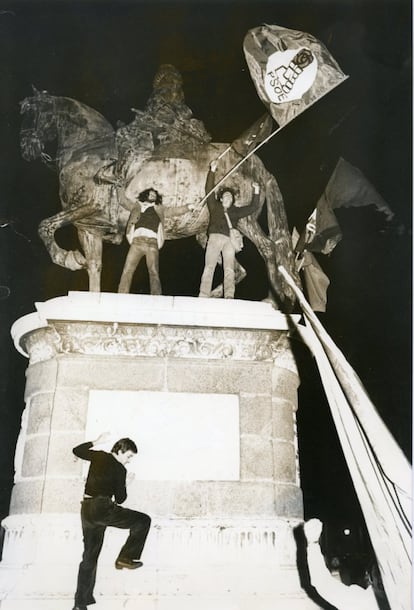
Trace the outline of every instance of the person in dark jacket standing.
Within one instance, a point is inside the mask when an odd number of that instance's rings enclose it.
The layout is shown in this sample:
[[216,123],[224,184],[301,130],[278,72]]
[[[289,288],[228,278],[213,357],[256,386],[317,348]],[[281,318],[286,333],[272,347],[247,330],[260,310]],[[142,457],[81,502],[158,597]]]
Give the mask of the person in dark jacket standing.
[[[110,453],[91,449],[96,445],[102,444],[108,440],[108,434],[102,434],[94,441],[83,443],[73,449],[73,453],[78,457],[90,462],[81,509],[84,550],[79,568],[74,610],[87,610],[87,606],[94,603],[93,591],[96,578],[97,562],[103,543],[105,530],[107,526],[130,530],[129,535],[115,562],[116,569],[136,569],[143,565],[140,559],[150,527],[151,518],[146,514],[119,506],[127,497],[126,487],[127,473],[126,466],[137,452],[136,444],[130,438],[122,438],[115,443]],[[132,473],[128,473],[129,480]]]
[[[222,256],[224,277],[223,281],[224,291],[224,298],[234,298],[235,288],[235,249],[230,238],[230,228],[226,213],[233,228],[236,228],[237,222],[240,218],[247,216],[254,212],[259,207],[259,196],[260,188],[258,183],[253,183],[253,198],[250,205],[237,207],[234,205],[235,195],[231,188],[225,187],[219,191],[217,197],[213,191],[209,196],[207,201],[210,217],[208,229],[208,239],[205,256],[205,264],[200,286],[199,297],[210,297],[215,269],[221,254]],[[217,167],[217,161],[211,161],[206,183],[206,194],[214,188],[215,174]]]

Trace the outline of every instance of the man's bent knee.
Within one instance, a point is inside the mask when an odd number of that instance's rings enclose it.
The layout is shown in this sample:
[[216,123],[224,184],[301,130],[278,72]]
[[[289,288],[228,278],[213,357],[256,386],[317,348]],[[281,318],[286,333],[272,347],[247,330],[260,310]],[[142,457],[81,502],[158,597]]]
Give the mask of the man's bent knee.
[[134,522],[134,526],[136,526],[142,528],[143,526],[149,529],[151,524],[151,517],[148,515],[144,513],[137,513],[137,514],[136,518]]

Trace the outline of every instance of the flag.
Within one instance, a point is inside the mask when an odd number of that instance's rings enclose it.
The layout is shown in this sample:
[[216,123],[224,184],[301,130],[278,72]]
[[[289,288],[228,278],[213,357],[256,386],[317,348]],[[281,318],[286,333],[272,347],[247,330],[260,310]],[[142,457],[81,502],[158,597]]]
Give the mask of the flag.
[[329,278],[323,271],[315,257],[311,252],[305,251],[303,255],[302,271],[304,276],[306,289],[308,298],[313,311],[324,312],[326,311],[327,299],[327,292],[330,282]]
[[280,127],[284,126],[311,105],[347,78],[324,45],[311,35],[300,31],[292,30],[275,25],[262,25],[248,31],[244,40],[244,54],[258,94]]
[[411,466],[376,410],[358,376],[313,312],[305,298],[285,269],[278,268],[297,296],[305,317],[306,326],[294,322],[299,333],[315,357],[344,455],[362,511],[379,566],[385,591],[391,608],[395,610],[406,610],[411,607],[412,546],[411,527],[412,479]]
[[303,233],[298,241],[296,252],[302,252],[306,250],[326,254],[330,254],[342,238],[342,233],[335,215],[329,206],[324,193],[319,200],[317,206],[308,219]]
[[271,134],[273,122],[272,118],[267,112],[262,116],[248,129],[238,138],[231,143],[231,147],[241,156],[245,156],[267,137]]
[[382,197],[359,169],[355,167],[341,157],[338,162],[325,190],[328,201],[332,209],[343,207],[357,207],[373,205],[387,216],[388,221],[392,219],[394,214],[388,205]]
[[298,246],[299,234],[295,226],[292,232],[292,244],[295,251],[297,252],[295,260],[295,268],[298,273],[302,271],[305,282],[307,296],[310,304],[313,311],[325,312],[327,303],[327,290],[330,284],[329,278],[323,271],[314,255],[306,250],[298,251]]
[[387,221],[391,221],[394,214],[386,202],[360,170],[342,158],[340,158],[316,207],[308,219],[305,229],[298,242],[297,251],[305,250],[329,254],[335,247],[342,237],[342,233],[333,210],[340,208],[359,207],[374,205],[378,211],[385,214]]

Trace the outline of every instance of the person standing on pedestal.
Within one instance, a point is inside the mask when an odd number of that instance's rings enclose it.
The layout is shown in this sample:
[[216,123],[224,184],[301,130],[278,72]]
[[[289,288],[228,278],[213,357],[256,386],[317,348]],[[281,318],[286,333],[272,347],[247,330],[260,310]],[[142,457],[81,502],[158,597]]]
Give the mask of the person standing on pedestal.
[[163,226],[165,217],[184,214],[193,209],[192,205],[169,207],[162,205],[162,196],[152,187],[141,192],[138,196],[138,202],[131,211],[126,230],[126,235],[130,246],[118,288],[118,293],[129,293],[134,273],[141,259],[145,256],[150,282],[150,293],[157,296],[162,294],[159,272],[159,250],[164,242],[164,235]]
[[[235,288],[235,255],[236,251],[230,237],[230,228],[236,228],[237,221],[241,218],[249,215],[259,207],[259,197],[260,187],[256,181],[253,185],[254,196],[250,205],[238,207],[234,205],[235,197],[234,191],[230,187],[225,187],[218,192],[218,198],[212,191],[207,200],[210,217],[208,229],[208,240],[205,255],[205,264],[200,286],[199,297],[210,297],[215,269],[221,254],[223,261],[223,267],[224,277],[223,281],[224,291],[224,298],[234,298]],[[214,187],[217,162],[212,160],[206,182],[206,193],[210,192]]]
[[107,442],[109,434],[101,434],[95,441],[83,443],[72,450],[77,457],[90,462],[81,509],[84,550],[79,568],[74,610],[87,610],[87,606],[96,603],[92,593],[95,585],[98,558],[103,544],[105,530],[107,526],[131,530],[115,562],[115,569],[136,569],[143,565],[140,559],[151,524],[151,519],[147,514],[121,507],[119,504],[124,502],[127,496],[125,484],[133,479],[133,473],[127,473],[126,466],[138,451],[136,445],[130,438],[124,438],[117,441],[112,448],[111,453],[93,450],[92,447]]

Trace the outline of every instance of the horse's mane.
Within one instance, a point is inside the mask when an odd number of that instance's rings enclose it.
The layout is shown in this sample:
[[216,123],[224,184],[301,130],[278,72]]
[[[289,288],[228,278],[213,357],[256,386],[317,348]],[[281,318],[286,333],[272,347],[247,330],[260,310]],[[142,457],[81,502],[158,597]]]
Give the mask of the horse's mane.
[[47,111],[53,116],[56,123],[58,146],[56,153],[56,159],[64,166],[75,152],[86,151],[112,158],[116,156],[115,139],[115,131],[113,127],[101,113],[83,103],[71,98],[55,96],[46,93],[52,104]]
[[107,133],[109,132],[114,133],[114,128],[110,123],[101,113],[85,104],[74,99],[66,97],[59,97],[51,96],[55,98],[56,109],[61,115],[66,114],[74,124],[88,129],[88,131],[95,130],[101,131],[103,136],[102,130]]

